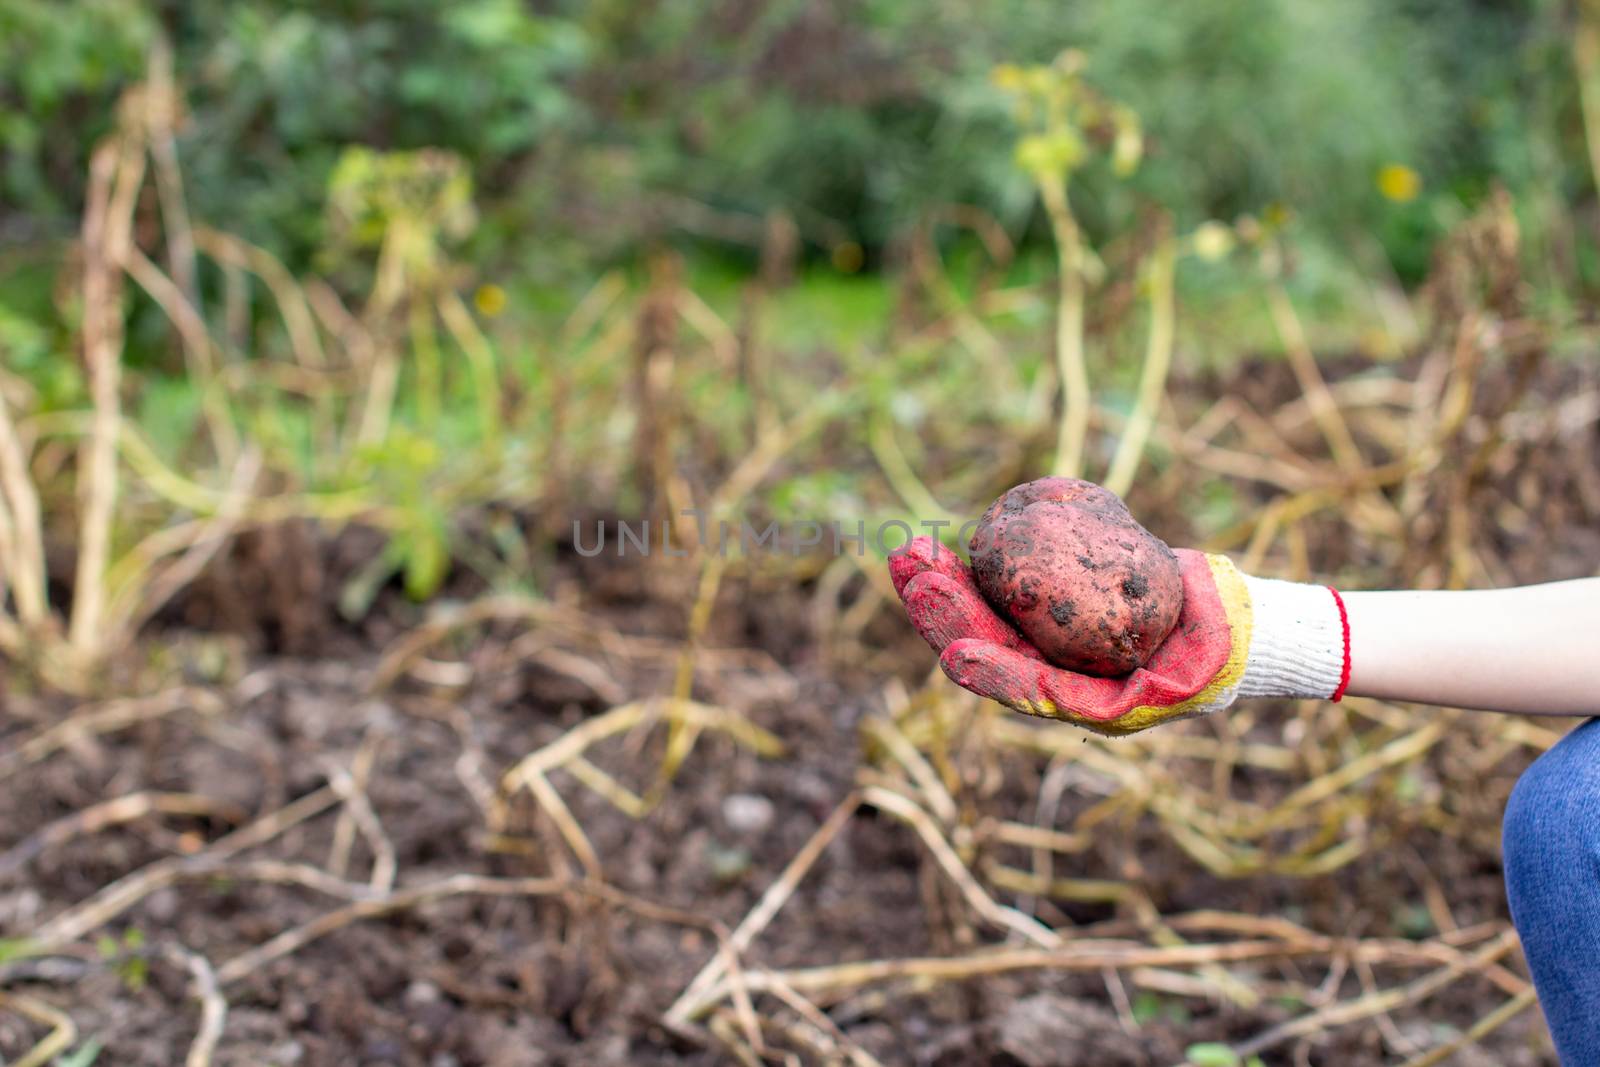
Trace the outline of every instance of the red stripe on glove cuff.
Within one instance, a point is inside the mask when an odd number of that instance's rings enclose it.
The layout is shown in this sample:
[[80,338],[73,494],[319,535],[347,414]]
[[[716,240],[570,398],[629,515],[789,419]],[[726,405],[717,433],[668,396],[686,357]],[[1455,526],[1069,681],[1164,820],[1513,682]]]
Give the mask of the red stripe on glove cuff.
[[1333,702],[1339,702],[1345,693],[1350,681],[1351,673],[1351,634],[1347,611],[1343,598],[1335,588],[1328,586],[1328,590],[1332,595],[1337,607],[1341,624],[1343,647],[1343,659],[1339,684],[1329,699]]

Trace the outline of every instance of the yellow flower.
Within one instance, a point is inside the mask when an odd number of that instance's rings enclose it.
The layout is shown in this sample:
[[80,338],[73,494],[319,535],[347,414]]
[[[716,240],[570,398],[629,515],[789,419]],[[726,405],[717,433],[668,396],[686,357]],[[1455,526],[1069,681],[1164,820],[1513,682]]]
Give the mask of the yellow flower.
[[495,317],[503,312],[507,303],[507,296],[505,290],[498,285],[491,283],[485,283],[476,290],[473,298],[475,306],[480,313],[487,317]]
[[996,87],[1009,92],[1015,92],[1021,88],[1023,80],[1022,70],[1014,64],[1003,63],[996,66],[991,73],[991,81]]
[[1117,108],[1113,113],[1115,132],[1112,154],[1114,172],[1121,177],[1131,175],[1137,168],[1143,153],[1143,139],[1137,114],[1128,108]]
[[1381,195],[1394,202],[1402,203],[1414,200],[1420,192],[1422,184],[1421,176],[1413,169],[1403,164],[1391,163],[1383,166],[1377,173],[1376,184]]
[[1220,260],[1231,252],[1235,243],[1235,235],[1233,230],[1221,222],[1214,220],[1208,220],[1197,227],[1192,236],[1192,244],[1195,252],[1201,259],[1212,262]]
[[1016,150],[1016,161],[1038,181],[1059,180],[1080,163],[1085,152],[1082,143],[1071,129],[1061,128],[1046,133],[1030,135],[1019,140]]

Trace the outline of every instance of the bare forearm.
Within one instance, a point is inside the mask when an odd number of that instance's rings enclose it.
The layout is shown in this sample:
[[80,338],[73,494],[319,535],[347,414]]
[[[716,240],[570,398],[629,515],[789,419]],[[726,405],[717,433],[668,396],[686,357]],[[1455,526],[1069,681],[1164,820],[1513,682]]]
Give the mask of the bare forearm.
[[1501,590],[1356,592],[1343,594],[1349,617],[1351,645],[1349,694],[1525,714],[1600,714],[1600,577]]

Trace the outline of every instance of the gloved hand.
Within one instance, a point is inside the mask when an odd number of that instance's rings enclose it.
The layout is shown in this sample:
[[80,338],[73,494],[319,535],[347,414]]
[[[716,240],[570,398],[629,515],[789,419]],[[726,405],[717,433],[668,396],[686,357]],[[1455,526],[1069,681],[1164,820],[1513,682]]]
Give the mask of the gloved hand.
[[920,536],[889,558],[891,577],[914,625],[938,654],[946,676],[968,690],[1022,712],[1067,721],[1106,735],[1126,735],[1161,723],[1217,711],[1241,696],[1341,697],[1349,678],[1349,630],[1341,597],[1330,587],[1256,578],[1240,573],[1227,557],[1177,549],[1185,599],[1175,627],[1143,667],[1122,678],[1094,677],[1055,667],[986,602],[958,554],[929,538]]

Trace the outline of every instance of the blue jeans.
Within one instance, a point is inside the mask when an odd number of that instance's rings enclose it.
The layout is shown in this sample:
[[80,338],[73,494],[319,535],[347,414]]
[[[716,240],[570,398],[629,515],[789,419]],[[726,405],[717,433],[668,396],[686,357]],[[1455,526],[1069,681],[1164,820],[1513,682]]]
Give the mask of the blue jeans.
[[1576,1067],[1600,1064],[1600,718],[1581,724],[1529,767],[1515,786],[1504,815],[1503,840],[1505,876],[1512,917],[1521,938],[1541,1005],[1563,1065]]

